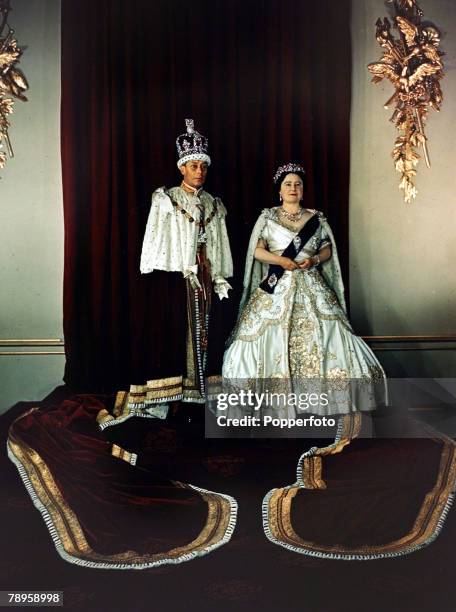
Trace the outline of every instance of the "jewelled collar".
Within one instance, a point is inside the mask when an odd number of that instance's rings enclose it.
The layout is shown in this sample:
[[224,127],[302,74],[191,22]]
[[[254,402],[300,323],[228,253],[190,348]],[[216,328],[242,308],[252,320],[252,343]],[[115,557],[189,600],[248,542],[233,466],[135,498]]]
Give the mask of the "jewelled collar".
[[[190,223],[194,223],[195,219],[185,208],[174,200],[168,190],[165,190],[166,195],[169,197],[172,204],[175,209],[186,217]],[[212,210],[208,217],[204,220],[203,218],[200,222],[196,222],[196,226],[204,225],[208,225],[213,219],[216,216],[219,200],[217,197],[212,200]]]

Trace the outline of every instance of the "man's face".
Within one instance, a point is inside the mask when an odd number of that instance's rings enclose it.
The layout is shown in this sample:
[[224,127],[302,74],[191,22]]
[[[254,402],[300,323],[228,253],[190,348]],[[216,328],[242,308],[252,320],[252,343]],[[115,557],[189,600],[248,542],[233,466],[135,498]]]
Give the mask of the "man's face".
[[185,165],[180,166],[180,170],[183,177],[184,182],[191,187],[198,189],[203,186],[207,175],[208,166],[206,162],[197,160],[192,161],[188,161]]

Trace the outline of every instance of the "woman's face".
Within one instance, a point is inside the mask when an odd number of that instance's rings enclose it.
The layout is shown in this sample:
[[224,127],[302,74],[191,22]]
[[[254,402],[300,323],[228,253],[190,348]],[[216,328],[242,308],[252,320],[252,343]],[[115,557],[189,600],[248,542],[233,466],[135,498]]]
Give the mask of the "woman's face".
[[284,178],[281,184],[280,189],[280,194],[284,203],[294,204],[299,203],[303,196],[303,181],[298,175],[293,173],[288,173]]

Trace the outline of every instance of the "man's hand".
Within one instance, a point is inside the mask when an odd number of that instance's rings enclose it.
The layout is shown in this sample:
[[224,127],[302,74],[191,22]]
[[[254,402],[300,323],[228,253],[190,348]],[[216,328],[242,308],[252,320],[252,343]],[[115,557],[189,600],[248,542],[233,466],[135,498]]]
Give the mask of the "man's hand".
[[184,270],[183,275],[184,279],[188,279],[190,281],[191,285],[194,290],[199,289],[201,289],[201,285],[197,277],[198,267],[197,265],[192,265],[194,266],[190,266]]
[[230,284],[223,278],[219,277],[214,280],[214,290],[216,294],[217,294],[220,300],[230,297],[228,295],[228,290],[232,288]]

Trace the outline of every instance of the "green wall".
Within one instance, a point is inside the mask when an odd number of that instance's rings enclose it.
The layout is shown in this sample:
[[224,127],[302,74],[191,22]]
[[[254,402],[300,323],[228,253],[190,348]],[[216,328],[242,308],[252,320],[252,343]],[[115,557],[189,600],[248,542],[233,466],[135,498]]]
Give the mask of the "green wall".
[[[375,39],[375,21],[387,15],[387,7],[382,0],[353,0],[352,25],[353,62],[351,130],[350,227],[350,288],[352,321],[358,333],[365,335],[393,335],[402,336],[456,334],[456,153],[454,124],[456,116],[456,80],[454,71],[456,51],[456,14],[453,0],[421,0],[420,5],[424,11],[424,19],[433,21],[443,32],[441,47],[446,53],[444,60],[449,69],[443,81],[444,103],[441,112],[431,112],[426,129],[432,166],[429,170],[421,159],[416,182],[419,194],[414,203],[405,205],[398,187],[400,175],[395,171],[391,154],[397,131],[389,119],[393,110],[382,107],[394,91],[390,82],[372,85],[366,65],[380,59],[381,49]],[[396,376],[453,376],[456,371],[456,343],[409,343],[400,345],[413,350],[377,352],[389,373]]]
[[[15,155],[0,172],[0,225],[2,232],[0,243],[0,353],[20,353],[0,356],[0,411],[4,411],[16,401],[40,399],[61,382],[64,364],[63,354],[24,355],[25,352],[63,353],[63,346],[34,346],[33,340],[62,339],[63,218],[61,185],[59,112],[60,102],[60,2],[56,0],[11,0],[12,9],[9,20],[21,47],[26,48],[19,65],[29,81],[28,103],[17,101],[11,120],[10,136]],[[19,346],[5,346],[10,339],[22,340]]]

